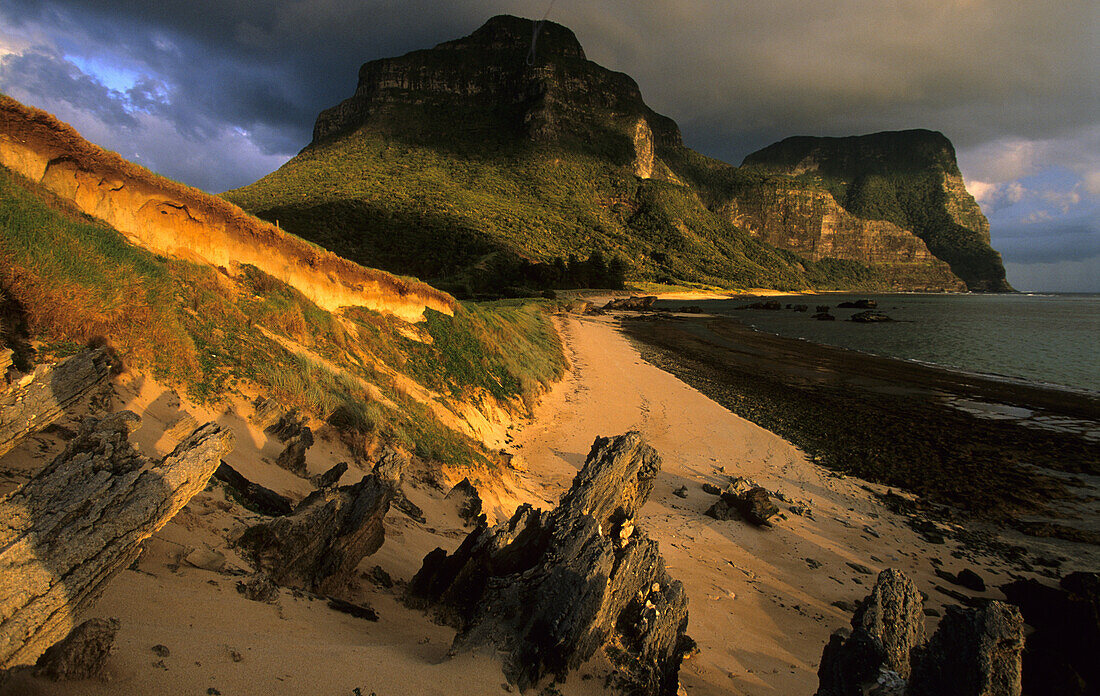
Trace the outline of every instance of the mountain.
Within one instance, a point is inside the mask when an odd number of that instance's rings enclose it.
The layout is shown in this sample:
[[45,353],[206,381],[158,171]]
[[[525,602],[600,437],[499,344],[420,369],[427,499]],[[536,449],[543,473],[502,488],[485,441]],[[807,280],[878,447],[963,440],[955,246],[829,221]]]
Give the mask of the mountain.
[[[787,176],[806,185],[804,196],[824,188],[838,205],[867,224],[878,224],[884,228],[883,239],[891,238],[893,230],[908,230],[925,242],[930,253],[950,264],[951,270],[974,291],[1009,291],[1000,255],[990,247],[990,225],[972,195],[966,190],[951,142],[941,133],[925,130],[909,130],[843,138],[791,137],[745,157],[742,168]],[[776,246],[788,247],[782,240],[784,230],[767,220],[767,206],[753,206],[746,198],[741,224]],[[821,240],[831,232],[839,236],[838,227],[815,223],[803,225],[799,241]],[[846,252],[839,245],[830,250],[835,255]],[[830,252],[814,248],[809,256]],[[805,249],[791,248],[798,253],[807,254]]]
[[723,288],[957,290],[967,289],[948,257],[933,251],[908,216],[875,217],[872,208],[849,210],[837,184],[761,165],[738,168],[684,148],[677,124],[646,106],[635,80],[589,61],[572,31],[551,21],[542,23],[531,61],[533,21],[498,15],[469,36],[428,49],[363,64],[353,96],[318,115],[312,142],[284,166],[253,184],[223,195],[243,208],[358,263],[424,279],[459,296],[520,288],[615,286],[625,280]]

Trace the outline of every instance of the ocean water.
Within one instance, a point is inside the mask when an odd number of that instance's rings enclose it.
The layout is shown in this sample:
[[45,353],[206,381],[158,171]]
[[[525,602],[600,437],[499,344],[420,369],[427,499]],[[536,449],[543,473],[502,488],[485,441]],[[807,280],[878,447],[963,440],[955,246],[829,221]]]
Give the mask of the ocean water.
[[[727,314],[760,330],[781,335],[896,358],[925,362],[955,369],[1066,387],[1100,394],[1100,294],[937,295],[913,294],[871,295],[821,294],[773,298],[784,304],[809,304],[809,312],[734,309],[757,300],[663,301],[658,306],[673,307],[699,303],[708,313]],[[867,298],[878,301],[878,309],[896,321],[876,324],[861,324],[843,320],[862,310],[836,308],[840,302]],[[819,321],[811,319],[815,306],[828,304],[838,321]]]

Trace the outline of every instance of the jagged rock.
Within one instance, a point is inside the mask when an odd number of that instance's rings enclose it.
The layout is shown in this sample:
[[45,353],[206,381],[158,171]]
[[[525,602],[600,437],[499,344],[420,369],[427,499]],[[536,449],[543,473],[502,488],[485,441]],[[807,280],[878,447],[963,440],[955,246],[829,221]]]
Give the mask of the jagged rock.
[[888,322],[893,320],[889,316],[881,312],[873,311],[868,311],[860,312],[853,315],[849,318],[849,321],[859,323],[873,323]]
[[8,373],[13,363],[14,350],[9,349],[0,349],[0,394],[8,388]]
[[375,622],[379,620],[379,616],[375,610],[370,606],[352,603],[336,598],[329,598],[327,605],[328,607],[337,611],[351,615],[353,617]]
[[[286,442],[298,437],[306,427],[305,424],[305,418],[295,408],[289,411],[283,412],[273,424],[266,427],[265,432],[272,435],[282,442]],[[268,401],[265,404],[271,404],[272,407],[278,407],[274,402]],[[266,412],[263,417],[267,417]]]
[[372,471],[384,481],[395,487],[400,485],[409,462],[407,454],[399,450],[386,446],[373,466]]
[[35,676],[43,677],[56,681],[84,680],[98,676],[102,671],[112,651],[115,638],[120,627],[120,622],[117,618],[105,619],[94,618],[86,621],[77,626],[62,640],[48,648],[37,660],[34,671]]
[[469,525],[474,524],[482,512],[482,501],[476,489],[468,478],[464,478],[447,493],[444,499],[458,501],[460,517]]
[[412,519],[422,524],[426,522],[422,509],[411,501],[404,492],[402,485],[404,473],[409,464],[409,457],[405,452],[389,447],[385,447],[371,470],[394,489],[391,505]]
[[394,487],[373,473],[354,485],[315,491],[299,504],[292,514],[252,526],[237,541],[258,568],[279,584],[302,588],[324,594],[335,594],[348,582],[360,560],[380,549],[384,539],[383,520],[394,494]]
[[668,576],[656,544],[635,525],[634,519],[651,492],[660,464],[659,456],[635,431],[615,438],[597,438],[585,464],[556,508],[548,514],[524,504],[508,521],[491,529],[482,521],[451,556],[439,548],[429,554],[406,590],[409,605],[431,609],[437,618],[457,627],[455,651],[490,644],[503,653],[503,668],[508,679],[523,691],[550,673],[561,679],[603,647],[634,694],[676,694],[680,661],[690,644],[686,639],[687,599],[681,584]]
[[709,494],[716,495],[720,495],[722,491],[719,487],[713,484],[709,483],[705,483],[701,486],[703,491]]
[[1075,572],[1061,579],[1059,588],[1044,585],[1033,579],[1016,581],[1000,587],[1009,601],[1020,608],[1025,622],[1036,630],[1027,637],[1023,659],[1023,691],[1031,696],[1082,696],[1100,693],[1100,662],[1095,658],[1100,652],[1100,573]]
[[733,504],[745,519],[758,526],[769,524],[769,519],[779,513],[779,509],[771,500],[769,492],[762,487],[758,486],[738,496]]
[[64,413],[65,409],[94,388],[106,382],[112,369],[112,358],[107,348],[82,351],[55,365],[40,365],[26,378],[0,393],[0,456],[9,451],[25,436],[42,429],[54,422]]
[[0,668],[31,662],[72,627],[69,618],[89,606],[115,575],[136,560],[142,542],[166,524],[205,485],[221,459],[232,447],[232,434],[212,423],[203,426],[182,441],[171,454],[156,462],[139,455],[127,438],[140,424],[140,417],[126,410],[100,419],[86,418],[77,435],[55,459],[26,484],[0,499],[0,586],[6,590],[0,593]]
[[759,486],[754,486],[738,492],[740,485],[735,483],[721,493],[720,499],[713,504],[704,514],[721,521],[729,520],[740,517],[757,526],[766,526],[770,525],[769,519],[779,513],[779,508],[773,503],[767,490]]
[[245,581],[238,581],[236,585],[237,592],[249,600],[264,603],[273,604],[279,599],[279,589],[271,579],[261,575]]
[[908,577],[893,568],[881,572],[873,592],[861,603],[852,620],[853,631],[836,631],[824,650],[819,670],[818,696],[863,696],[867,694],[921,696],[1020,696],[1020,656],[1023,645],[1023,624],[1019,611],[1010,605],[993,601],[972,610],[950,606],[932,638],[923,646],[924,624],[921,595]]
[[304,478],[308,476],[305,458],[306,452],[314,443],[314,439],[311,428],[301,425],[296,435],[291,436],[285,449],[276,459],[277,465],[295,474]]
[[345,462],[338,463],[322,474],[312,477],[311,481],[317,489],[322,489],[329,488],[337,484],[348,468],[348,464]]
[[673,494],[681,498],[688,498],[688,489],[686,485],[678,488],[673,491]]
[[257,396],[253,402],[254,413],[249,419],[266,431],[277,423],[282,416],[286,413],[285,409],[273,399],[262,396]]
[[969,610],[949,605],[935,634],[915,659],[908,692],[912,696],[1019,696],[1021,692],[1021,653],[1024,647],[1023,620],[1017,607],[1002,602],[992,601],[977,609]]
[[903,573],[894,569],[886,569],[880,573],[874,589],[860,604],[852,618],[852,632],[841,631],[835,632],[824,650],[819,669],[819,683],[818,696],[862,696],[864,687],[877,679],[881,669],[892,671],[904,678],[909,677],[911,653],[924,638],[923,601],[913,582]]
[[813,315],[812,316],[813,319],[821,321],[835,321],[837,317],[827,312],[820,312]]
[[260,514],[271,516],[289,515],[293,509],[290,500],[265,487],[250,481],[225,462],[221,462],[213,477],[226,484],[228,493],[247,509]]
[[628,298],[621,298],[613,299],[604,305],[603,309],[608,310],[623,310],[644,311],[651,310],[658,297],[654,296],[633,296]]
[[815,312],[820,313],[830,313],[830,305],[819,305],[815,307]]

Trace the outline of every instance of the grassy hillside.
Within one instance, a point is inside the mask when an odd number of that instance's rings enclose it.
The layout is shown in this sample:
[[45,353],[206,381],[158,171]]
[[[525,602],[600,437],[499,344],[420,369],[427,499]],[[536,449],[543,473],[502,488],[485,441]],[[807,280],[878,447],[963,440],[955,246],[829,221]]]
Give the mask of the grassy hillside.
[[202,401],[219,401],[238,390],[256,388],[339,426],[351,439],[375,438],[394,442],[428,458],[456,465],[490,465],[494,458],[477,442],[442,423],[430,405],[401,382],[407,378],[443,405],[494,398],[519,410],[565,369],[560,343],[542,306],[531,303],[465,304],[452,317],[429,310],[427,323],[416,326],[359,307],[339,316],[324,311],[288,285],[249,266],[236,278],[210,267],[156,256],[128,243],[117,231],[79,214],[45,190],[0,167],[0,283],[3,342],[18,349],[21,363],[72,353],[90,341],[106,339],[129,366],[144,369]]
[[799,289],[833,277],[831,267],[816,267],[753,239],[707,208],[692,188],[654,179],[640,180],[627,167],[615,165],[600,151],[513,142],[494,143],[453,141],[446,146],[364,130],[310,147],[275,172],[249,186],[225,193],[229,200],[343,256],[369,266],[420,277],[454,293],[479,293],[504,286],[567,287],[553,271],[571,256],[586,258],[594,252],[623,265],[629,280],[733,288],[768,287]]

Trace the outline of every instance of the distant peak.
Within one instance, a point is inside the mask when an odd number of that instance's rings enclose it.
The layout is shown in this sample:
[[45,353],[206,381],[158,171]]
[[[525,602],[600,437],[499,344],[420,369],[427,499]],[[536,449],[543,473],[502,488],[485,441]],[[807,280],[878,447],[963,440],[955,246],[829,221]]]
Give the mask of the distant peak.
[[[498,15],[489,19],[485,24],[468,36],[440,44],[436,48],[445,49],[460,49],[475,48],[483,50],[528,51],[532,41],[536,20],[507,15]],[[544,21],[538,33],[537,52],[540,57],[548,56],[581,59],[586,58],[582,47],[571,29],[551,21]]]

